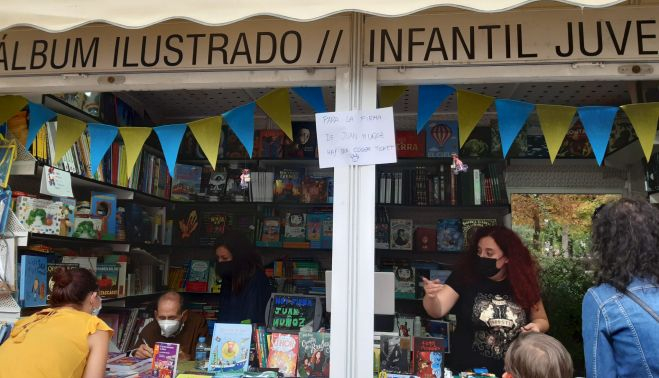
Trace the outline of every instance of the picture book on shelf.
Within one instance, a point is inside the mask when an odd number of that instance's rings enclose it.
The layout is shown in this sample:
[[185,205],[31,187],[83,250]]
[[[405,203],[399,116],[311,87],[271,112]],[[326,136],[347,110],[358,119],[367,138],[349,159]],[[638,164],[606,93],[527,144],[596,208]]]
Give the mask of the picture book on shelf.
[[174,201],[191,201],[195,199],[196,194],[200,193],[200,189],[202,170],[201,166],[182,164],[175,164],[174,177],[172,178],[170,199]]
[[299,345],[299,339],[297,334],[272,333],[271,338],[271,343],[272,345],[269,352],[267,363],[267,368],[277,368],[280,374],[282,374],[286,377],[292,377],[296,376],[296,366],[298,357]]
[[256,245],[269,246],[279,246],[281,243],[281,222],[280,218],[276,217],[264,217],[261,222],[261,233]]
[[460,150],[460,157],[491,157],[491,128],[488,126],[479,126],[474,129]]
[[412,219],[390,219],[390,249],[408,250],[412,250],[413,228],[413,223]]
[[205,192],[207,196],[208,201],[215,202],[222,201],[224,198],[226,193],[227,179],[227,172],[226,168],[222,167],[218,167],[213,171],[211,167],[204,167],[204,170],[209,170],[204,175],[207,179],[205,188]]
[[72,237],[76,238],[89,239],[98,239],[100,240],[104,233],[104,221],[103,217],[99,216],[95,216],[84,214],[79,214],[75,216],[74,221]]
[[200,226],[201,228],[199,236],[199,244],[206,246],[213,246],[220,236],[221,237],[232,224],[232,219],[231,215],[224,212],[212,211],[202,211],[201,213],[202,217]]
[[440,219],[437,223],[437,250],[443,252],[458,252],[462,250],[464,241],[464,236],[462,227],[462,223],[460,219]]
[[333,213],[323,213],[321,223],[322,221],[321,244],[321,248],[328,248],[326,249],[332,248],[333,226]]
[[394,266],[393,270],[395,278],[395,298],[406,299],[412,299],[416,298],[416,289],[415,268],[408,266]]
[[284,138],[284,158],[316,158],[316,151],[317,143],[315,122],[293,122],[292,125],[293,139],[292,141],[287,138]]
[[223,158],[228,159],[249,159],[249,155],[247,151],[235,133],[229,128],[222,128],[225,130],[224,137],[222,141],[224,152]]
[[195,208],[181,208],[176,210],[174,223],[175,233],[174,233],[176,244],[183,245],[193,245],[197,244],[199,240],[200,230],[199,224],[200,222],[200,216]]
[[210,261],[206,260],[190,260],[189,265],[188,273],[188,277],[186,285],[186,291],[193,292],[208,292],[208,280],[209,275]]
[[302,203],[314,203],[323,204],[328,202],[327,192],[327,177],[309,176],[305,176],[302,180]]
[[426,126],[426,153],[427,157],[438,158],[450,158],[453,153],[459,153],[459,131],[457,121],[451,120],[445,121],[429,121]]
[[43,256],[22,255],[21,258],[19,287],[19,299],[23,307],[38,307],[46,305],[47,275],[47,257]]
[[414,234],[414,248],[416,251],[427,252],[432,252],[436,251],[437,243],[437,232],[436,228],[426,227],[416,227]]
[[47,281],[48,285],[47,290],[47,300],[51,299],[50,298],[50,293],[53,289],[54,283],[53,276],[55,271],[60,268],[67,270],[80,267],[78,263],[47,263]]
[[311,248],[322,248],[322,226],[323,214],[317,213],[311,213],[307,215],[306,228],[306,238],[309,242]]
[[16,200],[16,215],[21,224],[25,227],[28,232],[42,234],[58,235],[60,232],[60,224],[62,216],[62,203],[44,199],[40,199],[24,196],[19,196]]
[[395,336],[382,335],[380,338],[380,370],[392,373],[405,373],[409,372],[410,340],[410,338]]
[[278,168],[275,173],[275,177],[274,200],[280,202],[300,202],[302,194],[302,182],[304,175],[304,169],[282,168]]
[[414,374],[421,378],[442,378],[444,361],[442,353],[444,349],[441,344],[441,340],[430,338],[418,337],[414,337],[413,370]]
[[176,376],[179,350],[179,344],[173,343],[156,342],[153,349],[152,368],[152,377],[165,378],[172,378]]
[[290,212],[286,214],[284,234],[284,242],[306,242],[306,226],[307,214],[299,212]]
[[249,364],[249,358],[252,335],[252,326],[247,324],[230,324],[216,323],[213,328],[211,345],[208,368],[208,372],[237,373],[241,373],[247,371]]
[[301,332],[299,334],[299,349],[297,367],[298,376],[304,378],[328,378],[330,369],[330,332]]
[[73,198],[58,197],[53,200],[62,203],[62,215],[60,223],[60,235],[64,236],[73,237],[73,230],[75,219],[76,200]]
[[277,159],[281,159],[283,156],[283,141],[286,137],[283,131],[275,129],[270,129],[266,130],[258,130],[256,133],[253,156],[256,158]]
[[106,240],[113,240],[116,238],[117,230],[117,199],[116,195],[108,193],[92,192],[91,199],[91,217],[89,218],[101,219],[102,223],[101,235],[101,239]]
[[426,150],[426,135],[425,130],[417,134],[416,130],[395,130],[396,150],[397,157],[402,158],[407,158],[424,157]]
[[118,295],[118,290],[119,272],[120,268],[119,264],[114,264],[98,263],[96,267],[96,272],[97,282],[99,289],[99,293],[102,298],[116,298]]
[[414,322],[415,318],[412,316],[397,314],[395,318],[395,331],[397,331],[400,336],[405,337],[409,337],[413,336],[415,332],[414,327]]

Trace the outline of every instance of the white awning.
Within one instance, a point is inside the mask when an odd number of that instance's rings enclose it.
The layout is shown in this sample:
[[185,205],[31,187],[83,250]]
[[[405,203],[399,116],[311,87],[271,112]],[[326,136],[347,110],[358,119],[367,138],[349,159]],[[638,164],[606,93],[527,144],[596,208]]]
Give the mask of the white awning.
[[[46,31],[56,32],[68,30],[88,23],[103,22],[126,28],[140,28],[171,19],[185,19],[207,25],[223,25],[259,15],[268,15],[296,21],[309,21],[319,19],[337,13],[353,11],[374,15],[393,17],[406,15],[423,10],[440,6],[448,6],[483,12],[495,12],[508,10],[526,4],[535,2],[536,0],[361,0],[281,0],[277,1],[269,0],[0,0],[0,31],[17,26],[30,26]],[[604,7],[623,2],[623,0],[563,0],[559,2],[581,7]]]

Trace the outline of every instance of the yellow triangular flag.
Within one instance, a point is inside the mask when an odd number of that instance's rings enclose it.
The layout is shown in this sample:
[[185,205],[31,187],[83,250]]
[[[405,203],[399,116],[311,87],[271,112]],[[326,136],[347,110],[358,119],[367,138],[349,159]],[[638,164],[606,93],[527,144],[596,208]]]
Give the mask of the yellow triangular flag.
[[462,147],[482,117],[485,112],[490,106],[494,100],[494,97],[479,94],[462,90],[457,90],[458,116],[458,121],[460,145]]
[[28,102],[26,99],[20,96],[10,95],[5,96],[0,96],[0,124],[5,122],[12,117],[26,106],[27,106]]
[[64,115],[58,114],[57,117],[57,126],[55,138],[55,154],[53,164],[57,164],[64,155],[79,138],[86,128],[86,123],[82,121]]
[[380,94],[379,107],[381,108],[393,106],[396,102],[403,94],[407,90],[408,86],[385,86],[381,88]]
[[537,104],[536,110],[544,137],[548,150],[552,165],[567,133],[572,123],[576,111],[575,107],[556,105],[549,105]]
[[623,109],[633,126],[645,155],[647,161],[649,162],[652,153],[655,137],[657,130],[657,125],[659,118],[659,103],[654,102],[652,103],[644,103],[624,105],[620,107]]
[[288,93],[288,88],[282,88],[271,91],[271,92],[256,100],[257,105],[271,118],[288,137],[288,138],[293,141],[291,118],[290,101]]
[[217,162],[221,138],[222,116],[215,116],[213,117],[187,123],[190,129],[209,162],[214,170]]
[[152,128],[148,127],[119,127],[119,131],[124,143],[126,154],[126,167],[127,177],[130,178],[133,172],[133,168],[139,156],[144,144],[152,132]]

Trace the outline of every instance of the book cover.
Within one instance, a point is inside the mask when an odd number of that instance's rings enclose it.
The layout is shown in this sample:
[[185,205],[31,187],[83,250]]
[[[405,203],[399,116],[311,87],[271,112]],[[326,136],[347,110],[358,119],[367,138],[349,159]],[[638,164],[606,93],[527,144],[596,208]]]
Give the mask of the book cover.
[[391,373],[405,373],[409,372],[409,359],[410,339],[398,336],[394,336],[382,335],[380,338],[380,367],[381,371],[385,371]]
[[201,224],[201,230],[199,236],[199,244],[205,246],[214,246],[219,237],[221,237],[232,224],[232,219],[231,215],[223,212],[211,211],[204,211],[200,214],[202,215]]
[[568,131],[557,154],[557,158],[594,158],[594,153],[585,130],[582,125],[581,121],[577,119]]
[[302,202],[306,203],[323,204],[328,202],[327,177],[305,176],[303,180],[301,185],[302,189]]
[[452,121],[429,121],[426,127],[426,153],[427,157],[440,158],[450,158],[453,153],[459,153],[459,134],[457,121],[450,120]]
[[315,122],[292,122],[292,129],[294,138],[291,142],[288,138],[284,138],[284,158],[316,158],[316,151],[317,143]]
[[326,332],[299,332],[299,352],[297,366],[298,376],[304,378],[328,378],[330,369],[330,333]]
[[439,320],[433,319],[425,319],[425,325],[426,333],[434,339],[435,347],[439,351],[445,353],[450,353],[450,322],[446,321]]
[[103,262],[110,264],[115,264],[119,265],[118,286],[118,297],[123,297],[127,295],[126,284],[127,273],[128,257],[127,255],[108,255],[103,257]]
[[[510,147],[506,156],[506,158],[522,158],[527,156],[528,150],[527,125],[520,130],[520,131]],[[504,158],[500,135],[498,123],[496,119],[492,119],[490,122],[491,138],[491,156],[499,158]]]
[[53,276],[55,271],[60,268],[67,270],[80,267],[78,263],[47,263],[47,284],[48,282],[47,291],[47,301],[51,300],[50,299],[50,294],[53,288],[54,284]]
[[210,262],[206,260],[191,260],[189,264],[188,277],[186,287],[186,291],[191,292],[208,292],[208,285]]
[[306,242],[306,226],[307,214],[298,212],[291,212],[286,215],[284,235],[284,242]]
[[460,157],[491,157],[491,130],[489,126],[481,126],[475,128],[469,136],[468,140],[465,142],[460,151]]
[[21,196],[16,199],[16,215],[21,224],[25,227],[28,232],[42,234],[58,235],[60,232],[60,224],[62,216],[62,203],[43,199],[38,199],[31,197]]
[[327,249],[332,248],[333,228],[333,213],[323,213],[321,222],[322,222],[321,244],[321,248],[325,248]]
[[171,194],[170,199],[174,201],[191,201],[195,199],[196,194],[200,193],[200,188],[202,171],[202,167],[200,166],[181,164],[176,164],[175,167],[171,185]]
[[475,231],[482,227],[492,226],[497,225],[497,219],[462,219],[462,226],[464,238],[464,248],[468,249],[472,240]]
[[440,219],[437,223],[437,250],[443,252],[458,252],[462,250],[464,243],[464,236],[462,227],[462,223],[460,219]]
[[156,342],[153,349],[152,370],[152,377],[165,378],[172,378],[176,376],[179,348],[179,344],[173,343]]
[[412,250],[413,223],[412,219],[390,219],[390,249],[407,250]]
[[21,259],[19,289],[19,299],[24,307],[38,307],[46,305],[47,265],[47,257],[43,256],[22,255]]
[[78,214],[74,219],[74,223],[72,237],[86,239],[96,239],[100,240],[104,233],[105,224],[103,217],[84,214]]
[[443,370],[443,347],[440,340],[432,338],[418,337],[414,337],[413,341],[414,345],[413,352],[414,357],[413,362],[414,368],[412,372],[420,378],[442,378]]
[[307,215],[306,228],[306,240],[308,240],[311,248],[322,248],[322,226],[323,214],[317,213],[311,213]]
[[73,198],[58,197],[53,200],[62,203],[62,215],[60,223],[60,235],[64,236],[73,237],[73,227],[75,222],[75,218],[76,200]]
[[283,156],[283,141],[286,137],[283,131],[272,129],[270,130],[258,130],[256,134],[253,157],[257,158],[276,159],[281,159]]
[[394,266],[393,270],[395,278],[395,298],[406,299],[416,299],[416,291],[415,268],[407,266]]
[[280,202],[300,202],[302,194],[302,180],[304,176],[304,169],[278,168],[275,175],[274,200]]
[[395,319],[395,329],[401,337],[409,337],[413,336],[415,332],[414,327],[414,323],[415,317],[413,316],[402,315],[398,314]]
[[437,231],[435,228],[425,227],[416,227],[414,237],[415,250],[425,252],[432,252],[436,251],[437,245]]
[[223,157],[226,159],[249,159],[249,155],[242,143],[238,138],[236,134],[229,128],[223,128],[225,132],[222,142],[224,153]]
[[397,157],[402,158],[409,158],[424,157],[426,148],[426,132],[422,131],[421,133],[417,134],[416,130],[398,130],[395,132],[396,148]]
[[101,240],[113,240],[116,238],[117,230],[117,199],[116,195],[108,193],[92,192],[91,201],[91,218],[101,219],[102,221]]
[[272,333],[272,346],[271,346],[267,362],[267,368],[277,368],[280,374],[286,377],[292,377],[296,376],[296,366],[298,357],[299,345],[298,334],[294,334]]
[[122,376],[124,377],[146,372],[152,368],[152,359],[142,359],[135,357],[126,356],[126,353],[121,353],[118,357],[108,359],[107,368],[106,376]]
[[97,263],[96,272],[97,282],[99,289],[99,293],[102,298],[114,298],[118,297],[118,286],[120,265],[116,264]]
[[208,372],[237,373],[242,373],[248,370],[249,364],[249,358],[252,335],[252,326],[247,324],[228,324],[216,323],[213,328],[210,354],[208,368]]
[[266,217],[261,220],[259,227],[259,236],[255,243],[259,246],[281,246],[281,220],[277,217]]
[[226,192],[227,180],[227,172],[226,168],[222,167],[218,167],[213,171],[211,167],[205,167],[204,169],[208,168],[207,179],[207,183],[205,188],[205,192],[207,196],[209,201],[216,202],[224,200]]
[[196,209],[188,208],[181,208],[175,211],[175,215],[176,218],[174,223],[175,233],[174,233],[176,244],[183,245],[193,245],[197,244],[199,240],[200,230],[199,223],[200,221],[198,213]]

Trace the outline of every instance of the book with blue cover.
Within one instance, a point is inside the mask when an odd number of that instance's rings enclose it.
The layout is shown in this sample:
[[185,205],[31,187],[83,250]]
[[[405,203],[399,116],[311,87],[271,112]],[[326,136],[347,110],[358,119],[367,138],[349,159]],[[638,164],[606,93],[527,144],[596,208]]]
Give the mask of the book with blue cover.
[[249,364],[249,358],[252,335],[252,326],[248,324],[233,324],[215,323],[213,329],[211,347],[208,366],[208,372],[235,373],[242,373],[248,370]]
[[171,200],[180,201],[190,201],[194,200],[196,194],[200,193],[200,189],[202,172],[202,167],[200,166],[180,164],[176,164],[171,186]]
[[443,252],[458,252],[462,250],[464,242],[464,236],[462,227],[462,223],[460,219],[440,219],[437,223],[437,250]]
[[457,121],[429,121],[426,127],[426,153],[427,157],[442,158],[450,158],[453,153],[459,153],[458,126]]
[[22,255],[21,262],[19,288],[19,299],[23,307],[36,307],[45,306],[47,302],[47,257],[43,256]]

